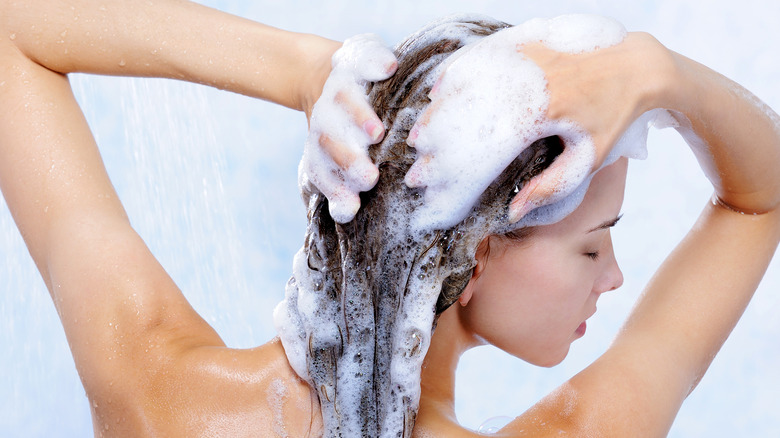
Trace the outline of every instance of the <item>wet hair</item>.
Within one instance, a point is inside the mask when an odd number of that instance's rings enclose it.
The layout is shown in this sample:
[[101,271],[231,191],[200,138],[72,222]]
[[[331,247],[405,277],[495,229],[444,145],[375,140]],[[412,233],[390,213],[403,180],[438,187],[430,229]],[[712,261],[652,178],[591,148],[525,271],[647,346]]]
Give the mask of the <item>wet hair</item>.
[[[419,113],[429,104],[428,94],[443,61],[464,44],[510,26],[491,18],[458,17],[445,19],[420,30],[397,47],[398,69],[391,79],[368,86],[370,101],[388,132],[383,141],[368,151],[381,172],[375,188],[361,195],[361,208],[352,222],[338,225],[328,213],[328,200],[320,193],[305,194],[308,211],[308,224],[301,256],[306,265],[288,282],[287,299],[289,319],[296,327],[296,341],[306,346],[307,379],[319,395],[327,436],[411,436],[419,400],[419,371],[438,316],[457,300],[472,276],[478,244],[489,235],[505,235],[510,239],[522,239],[528,231],[516,230],[508,220],[508,203],[526,182],[546,168],[563,149],[561,141],[554,137],[540,140],[524,150],[485,191],[466,219],[451,228],[421,232],[411,228],[409,219],[423,201],[423,189],[406,187],[404,177],[416,157],[415,150],[406,144],[406,138]],[[298,306],[307,306],[308,315]]]

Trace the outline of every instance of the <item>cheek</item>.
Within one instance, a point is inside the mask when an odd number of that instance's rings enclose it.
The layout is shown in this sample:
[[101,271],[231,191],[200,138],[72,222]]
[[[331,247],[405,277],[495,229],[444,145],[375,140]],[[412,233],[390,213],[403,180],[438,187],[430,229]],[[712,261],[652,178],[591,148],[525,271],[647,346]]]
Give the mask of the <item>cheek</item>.
[[500,257],[494,257],[488,261],[482,274],[475,282],[473,295],[466,309],[473,331],[494,344],[501,338],[523,339],[525,333],[532,333],[538,337],[539,327],[546,327],[560,316],[554,314],[553,310],[559,308],[558,303],[561,278],[559,264],[554,255],[539,251],[514,251],[510,249]]
[[509,251],[502,257],[489,261],[482,275],[477,281],[473,297],[465,310],[466,320],[473,332],[488,342],[516,356],[538,365],[559,361],[566,353],[574,332],[590,311],[588,301],[590,290],[586,278],[590,260],[583,256],[578,258],[565,251],[538,245],[533,252],[530,247],[523,251]]

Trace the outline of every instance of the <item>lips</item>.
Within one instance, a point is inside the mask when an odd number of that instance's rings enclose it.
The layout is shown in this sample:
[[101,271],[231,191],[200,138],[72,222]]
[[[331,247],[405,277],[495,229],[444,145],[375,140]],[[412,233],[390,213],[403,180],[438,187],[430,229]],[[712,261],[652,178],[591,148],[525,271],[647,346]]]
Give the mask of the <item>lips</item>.
[[585,336],[583,335],[585,334],[587,327],[587,325],[585,321],[583,321],[576,330],[575,333],[579,337]]
[[[587,324],[584,320],[578,327],[575,331],[575,335],[576,334],[578,338],[584,336],[585,333],[587,328]],[[593,316],[596,312],[597,309],[594,308],[593,312],[587,317],[586,316],[586,320]]]

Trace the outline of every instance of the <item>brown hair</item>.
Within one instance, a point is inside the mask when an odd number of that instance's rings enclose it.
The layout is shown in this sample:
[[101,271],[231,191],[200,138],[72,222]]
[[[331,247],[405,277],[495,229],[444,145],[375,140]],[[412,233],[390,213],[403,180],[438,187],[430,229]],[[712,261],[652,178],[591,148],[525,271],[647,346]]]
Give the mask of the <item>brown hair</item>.
[[[361,436],[410,436],[416,414],[419,390],[391,372],[391,364],[409,368],[419,376],[419,369],[438,315],[456,301],[468,282],[475,264],[474,255],[478,244],[488,235],[513,233],[514,226],[508,222],[507,208],[514,194],[531,178],[543,170],[564,148],[557,137],[539,140],[523,151],[485,191],[467,218],[452,228],[420,232],[409,227],[409,219],[416,208],[422,204],[423,189],[411,189],[404,184],[404,176],[416,158],[414,149],[406,145],[406,138],[419,113],[429,102],[428,95],[440,65],[448,56],[468,42],[493,33],[510,25],[484,17],[477,19],[462,16],[449,18],[428,26],[410,37],[396,48],[399,69],[391,79],[369,86],[370,101],[387,129],[385,140],[369,149],[370,156],[380,169],[379,181],[373,189],[361,194],[361,208],[352,222],[338,225],[328,214],[327,199],[319,193],[307,194],[308,224],[303,251],[305,275],[297,275],[289,281],[287,293],[287,310],[300,338],[295,341],[307,346],[308,381],[319,394],[327,436],[335,436],[358,429]],[[433,324],[427,327],[410,326],[406,321],[414,312],[429,312]],[[308,314],[297,307],[305,293],[307,302],[317,303]],[[507,235],[521,238],[527,231]],[[311,322],[318,319],[326,324],[314,326]]]

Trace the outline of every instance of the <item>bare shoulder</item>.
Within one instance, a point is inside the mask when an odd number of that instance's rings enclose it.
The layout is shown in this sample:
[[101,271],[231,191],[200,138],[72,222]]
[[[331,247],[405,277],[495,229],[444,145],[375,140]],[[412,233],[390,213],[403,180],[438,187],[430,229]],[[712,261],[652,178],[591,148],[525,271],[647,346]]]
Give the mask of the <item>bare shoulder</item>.
[[243,350],[209,346],[192,348],[185,351],[167,353],[162,363],[126,372],[133,377],[125,380],[131,384],[118,382],[113,389],[99,397],[90,397],[96,434],[103,436],[223,436],[240,437],[297,436],[319,436],[321,429],[318,401],[308,385],[297,376],[289,365],[280,342],[275,339],[260,347]]
[[551,437],[555,436],[588,437],[665,437],[668,429],[643,416],[640,408],[634,409],[624,401],[633,396],[641,398],[641,393],[626,387],[619,380],[613,388],[593,388],[604,380],[597,379],[579,380],[575,378],[565,383],[524,413],[516,418],[497,433],[495,437]]

